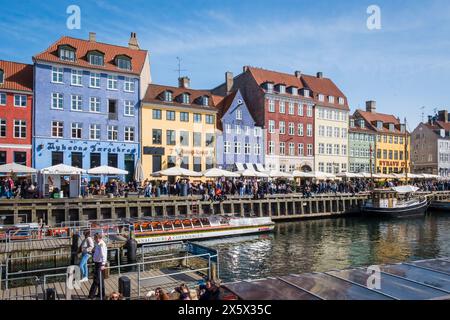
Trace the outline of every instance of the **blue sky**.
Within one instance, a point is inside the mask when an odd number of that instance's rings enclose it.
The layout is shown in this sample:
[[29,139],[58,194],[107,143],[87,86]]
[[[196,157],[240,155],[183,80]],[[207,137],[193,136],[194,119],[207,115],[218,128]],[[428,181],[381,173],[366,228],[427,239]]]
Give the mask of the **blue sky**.
[[[0,58],[31,63],[31,56],[45,49],[61,35],[87,38],[89,31],[97,32],[97,40],[126,46],[131,31],[136,31],[141,47],[149,50],[153,82],[177,85],[177,56],[183,57],[182,67],[191,79],[191,86],[195,88],[211,88],[223,81],[225,71],[240,73],[244,64],[292,73],[296,70],[311,74],[321,71],[328,77],[332,78],[348,97],[352,109],[363,108],[366,100],[377,100],[378,111],[396,114],[402,119],[406,117],[412,130],[421,119],[421,107],[425,106],[425,115],[432,113],[434,109],[448,108],[450,91],[450,1],[444,0],[348,0],[344,1],[260,0],[146,0],[111,1],[103,0],[79,1],[75,0],[13,1],[0,0]],[[81,7],[81,30],[66,29],[66,7],[72,3]],[[375,4],[381,8],[382,29],[371,31],[366,28],[367,6]]]

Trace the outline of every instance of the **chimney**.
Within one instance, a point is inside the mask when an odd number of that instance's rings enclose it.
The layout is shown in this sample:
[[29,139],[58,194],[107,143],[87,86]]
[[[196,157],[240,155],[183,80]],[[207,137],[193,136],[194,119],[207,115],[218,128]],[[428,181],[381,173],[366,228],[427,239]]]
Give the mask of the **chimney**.
[[96,33],[94,32],[89,32],[89,41],[92,42],[96,42]]
[[376,101],[367,101],[366,104],[366,110],[367,112],[376,113]]
[[295,75],[297,78],[301,78],[302,72],[300,71],[295,71]]
[[428,118],[428,124],[432,125],[433,123],[433,116],[429,115]]
[[317,78],[322,79],[323,77],[323,73],[321,72],[317,72]]
[[438,117],[439,121],[441,121],[447,123],[449,121],[448,112],[447,110],[442,110],[438,112]]
[[190,86],[190,81],[189,77],[185,77],[187,76],[183,77],[180,77],[178,80],[180,89],[181,88],[183,88],[188,89]]
[[248,66],[244,66],[243,69],[243,73],[247,72],[248,70]]
[[139,50],[140,48],[138,42],[137,37],[135,32],[131,32],[131,33],[128,45],[130,49]]
[[233,73],[231,72],[226,72],[225,74],[226,92],[227,96],[230,93],[233,87],[234,83]]

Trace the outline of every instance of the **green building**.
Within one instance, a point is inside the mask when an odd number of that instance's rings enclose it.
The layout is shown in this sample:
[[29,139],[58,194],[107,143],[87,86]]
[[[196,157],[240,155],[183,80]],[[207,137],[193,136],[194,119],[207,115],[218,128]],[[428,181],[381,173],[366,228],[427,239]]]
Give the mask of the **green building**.
[[370,167],[372,166],[372,173],[376,173],[375,170],[375,142],[376,132],[369,128],[364,119],[359,118],[357,119],[352,116],[350,117],[349,132],[349,172],[354,173],[359,173],[363,172],[367,173],[371,173]]

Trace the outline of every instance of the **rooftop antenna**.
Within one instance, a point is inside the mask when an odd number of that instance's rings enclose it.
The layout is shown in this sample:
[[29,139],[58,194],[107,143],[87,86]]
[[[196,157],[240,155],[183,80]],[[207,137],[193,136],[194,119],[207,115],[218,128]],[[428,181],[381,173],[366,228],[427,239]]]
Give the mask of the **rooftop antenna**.
[[178,72],[178,76],[179,74],[178,78],[181,78],[181,72],[184,71],[188,71],[185,69],[181,69],[181,64],[182,58],[181,58],[177,56],[176,58],[178,62],[178,66],[177,70],[174,71]]
[[425,112],[424,114],[425,106],[423,106],[420,108],[422,112],[421,111],[422,123],[423,123],[425,119],[424,116],[425,118]]

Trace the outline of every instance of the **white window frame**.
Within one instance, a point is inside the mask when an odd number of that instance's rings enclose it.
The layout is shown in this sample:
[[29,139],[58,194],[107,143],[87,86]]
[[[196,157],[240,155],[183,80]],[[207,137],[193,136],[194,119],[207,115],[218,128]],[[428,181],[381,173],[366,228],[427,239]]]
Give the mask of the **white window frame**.
[[230,141],[225,141],[224,144],[224,154],[230,154],[231,152],[231,145]]
[[286,107],[285,101],[279,101],[279,113],[281,114],[285,114],[286,110],[285,111]]
[[[51,137],[56,138],[63,138],[64,136],[64,123],[63,121],[53,120],[51,122]],[[57,134],[58,135],[54,135],[53,133],[53,129],[55,128],[57,129],[56,132],[59,133],[59,132],[61,128],[61,135]],[[56,123],[56,127],[55,125]]]
[[[64,108],[64,95],[61,93],[52,93],[51,102],[51,109],[56,110],[63,110]],[[56,107],[55,105],[55,98],[57,102],[57,103]]]
[[298,123],[297,131],[297,135],[303,137],[304,135],[304,124],[302,123]]
[[275,100],[271,99],[268,99],[268,112],[273,113],[275,113]]
[[293,102],[289,102],[288,110],[288,114],[291,115],[295,115],[295,104]]
[[100,88],[101,86],[101,74],[99,73],[92,72],[90,73],[89,82],[89,87],[92,88]]
[[255,155],[259,156],[261,153],[261,147],[259,143],[255,143],[257,144],[254,144],[254,155]]
[[298,156],[304,156],[304,145],[303,143],[299,143],[298,146]]
[[312,137],[313,135],[313,128],[312,124],[307,124],[307,137]]
[[313,146],[312,144],[308,144],[307,147],[307,156],[313,156]]
[[82,70],[72,69],[71,72],[71,86],[77,86],[81,87],[83,86],[82,84],[83,72]]
[[[76,140],[82,139],[82,127],[83,127],[82,123],[78,122],[72,122],[71,125],[71,139],[78,139]],[[74,135],[74,129],[77,136],[79,132],[79,137],[75,136]]]
[[[13,96],[14,102],[14,107],[25,108],[27,107],[27,95],[19,94],[14,94],[14,98]],[[20,104],[18,104],[16,102],[16,98],[19,98]],[[23,105],[20,103],[25,102],[25,105]]]
[[[135,127],[131,126],[125,126],[124,129],[124,141],[129,142],[134,142],[135,140]],[[132,139],[130,139],[131,137],[132,134]]]
[[100,124],[90,124],[89,131],[89,140],[100,140],[101,135],[100,128],[101,128]]
[[[63,84],[64,82],[64,69],[61,67],[52,67],[51,77],[51,81],[52,83]],[[56,75],[56,80],[54,80],[55,78]]]
[[279,133],[281,134],[285,134],[286,132],[285,121],[279,121]]
[[118,89],[118,76],[109,74],[107,76],[107,90],[117,91]]
[[[71,111],[83,111],[83,99],[81,95],[71,95],[71,101],[70,105]],[[74,101],[75,103],[76,101],[75,105],[78,107],[79,106],[80,108],[74,108]],[[78,99],[75,99],[76,98]]]
[[[1,106],[5,106],[7,102],[7,97],[6,93],[2,92],[0,92],[0,104]],[[3,101],[5,102],[2,102]]]
[[135,83],[133,78],[129,77],[125,77],[124,80],[124,91],[127,92],[135,92]]
[[134,117],[135,115],[135,113],[134,102],[130,100],[125,100],[124,103],[124,116]]
[[313,109],[312,105],[307,105],[307,117],[313,117]]
[[271,132],[271,134],[275,133],[275,121],[273,120],[269,120],[268,123],[268,130],[270,134]]
[[234,142],[234,154],[239,155],[237,154],[241,154],[241,143],[239,142]]
[[[90,97],[89,106],[89,111],[95,113],[100,113],[101,109],[101,101],[100,97]],[[92,107],[95,106],[95,108]]]
[[[26,120],[18,119],[14,119],[13,126],[13,137],[17,139],[26,139],[27,137],[27,122]],[[16,128],[20,128],[19,129],[20,136],[16,136]]]
[[118,126],[116,125],[108,125],[107,128],[107,140],[110,141],[118,141]]
[[247,155],[251,155],[251,144],[249,143],[245,143],[244,146],[244,154]]
[[269,149],[268,151],[269,155],[274,155],[275,153],[275,142],[273,141],[269,141]]
[[236,111],[236,120],[242,120],[242,110],[238,109]]

